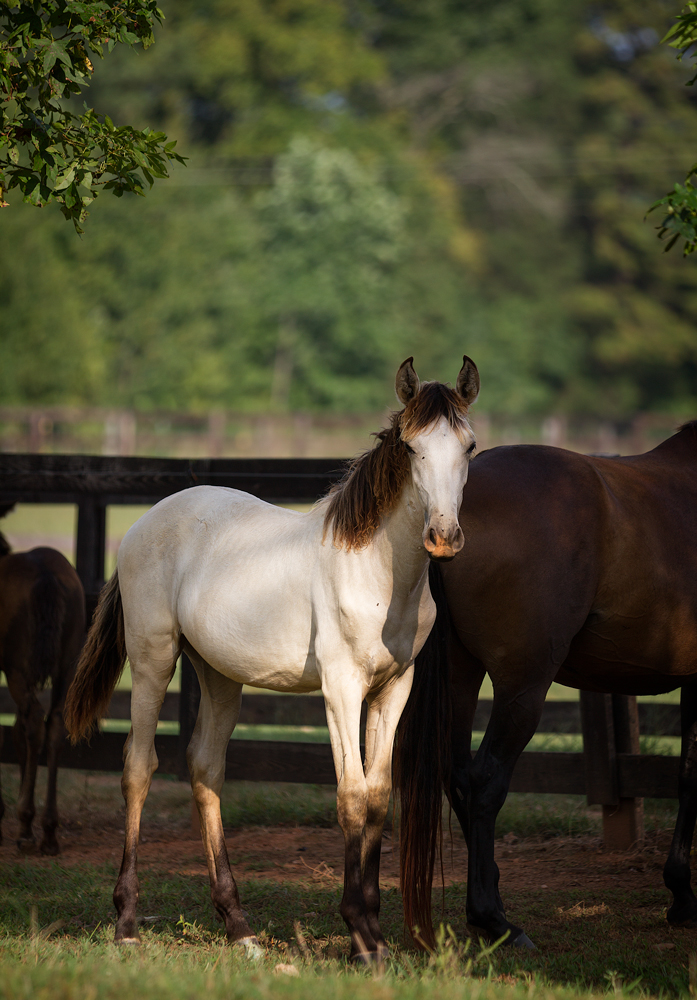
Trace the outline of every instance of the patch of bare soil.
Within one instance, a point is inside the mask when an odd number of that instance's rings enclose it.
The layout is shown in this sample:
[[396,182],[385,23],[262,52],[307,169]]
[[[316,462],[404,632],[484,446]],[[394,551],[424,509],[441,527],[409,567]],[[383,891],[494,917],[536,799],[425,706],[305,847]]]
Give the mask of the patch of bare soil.
[[[507,892],[544,889],[564,891],[577,886],[587,891],[584,905],[591,906],[595,897],[602,902],[604,890],[611,887],[657,892],[657,901],[662,898],[663,886],[661,873],[670,842],[669,831],[649,836],[643,848],[628,852],[605,851],[599,838],[558,838],[546,840],[519,840],[510,834],[496,843],[496,858],[501,874],[501,887]],[[245,879],[312,882],[334,884],[343,880],[343,836],[339,828],[281,827],[246,828],[226,832],[226,840],[234,872]],[[149,868],[181,874],[205,874],[206,868],[200,836],[194,833],[191,821],[181,821],[181,808],[172,818],[144,823],[139,859],[141,870]],[[102,814],[80,820],[73,814],[66,819],[58,834],[61,845],[60,864],[67,866],[105,863],[120,864],[123,841],[122,817],[115,811],[111,820]],[[467,881],[467,850],[460,832],[454,830],[452,846],[446,838],[443,866],[446,884]],[[399,846],[388,832],[383,839],[381,881],[386,887],[399,885]],[[0,863],[16,862],[18,855],[16,847],[17,823],[8,809],[3,825],[4,840],[0,848]],[[36,854],[30,862],[40,866],[54,861]]]

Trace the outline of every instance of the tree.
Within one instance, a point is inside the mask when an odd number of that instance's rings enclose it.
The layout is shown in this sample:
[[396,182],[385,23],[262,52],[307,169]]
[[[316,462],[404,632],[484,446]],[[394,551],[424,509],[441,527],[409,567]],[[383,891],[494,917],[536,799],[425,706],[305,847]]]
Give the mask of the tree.
[[154,42],[153,27],[163,17],[154,0],[125,0],[120,5],[72,0],[48,0],[42,4],[20,0],[1,0],[0,15],[0,207],[7,207],[6,192],[18,186],[25,202],[41,207],[56,200],[66,218],[72,220],[79,233],[90,204],[101,190],[110,190],[119,197],[126,191],[143,195],[145,183],[151,187],[155,178],[167,177],[167,161],[184,162],[164,133],[113,124],[112,120],[86,107],[80,115],[72,111],[69,103],[87,86],[94,70],[92,59],[111,51],[117,43],[146,48]]
[[[300,137],[276,161],[274,186],[257,200],[265,234],[265,267],[260,287],[266,308],[275,328],[271,404],[277,410],[287,409],[290,400],[305,406],[327,405],[352,410],[373,402],[376,372],[384,373],[389,351],[390,276],[404,251],[404,208],[399,199],[386,188],[374,171],[364,168],[348,150],[322,148]],[[298,386],[291,394],[293,378]]]
[[[659,230],[659,237],[666,240],[666,251],[670,250],[680,238],[684,240],[683,255],[689,255],[697,249],[697,189],[692,179],[697,175],[697,162],[688,171],[684,184],[676,182],[672,191],[653,205],[650,211],[660,208],[664,208],[665,214]],[[694,58],[694,47],[697,42],[697,3],[692,2],[687,4],[677,18],[677,22],[664,37],[663,41],[680,50],[678,60],[687,54]],[[691,87],[697,79],[697,71],[687,83]]]

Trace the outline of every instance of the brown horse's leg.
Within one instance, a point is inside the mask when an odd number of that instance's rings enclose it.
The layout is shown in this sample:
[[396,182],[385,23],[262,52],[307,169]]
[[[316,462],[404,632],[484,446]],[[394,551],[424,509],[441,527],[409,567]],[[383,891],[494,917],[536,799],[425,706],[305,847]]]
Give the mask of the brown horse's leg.
[[[0,844],[2,844],[2,829],[1,825],[5,812],[5,806],[4,801],[2,796],[1,779],[0,781]],[[2,750],[4,735],[2,726],[0,726],[0,753]]]
[[461,827],[466,841],[469,842],[469,774],[472,763],[471,742],[474,717],[485,670],[481,662],[470,655],[455,632],[451,630],[448,648],[448,654],[451,670],[451,704],[452,710],[451,733],[451,782],[450,789],[452,805]]
[[[473,724],[479,693],[485,674],[484,666],[466,650],[455,631],[451,630],[449,645],[449,659],[451,667],[451,691],[452,699],[450,800],[468,846],[470,842],[470,772],[473,760],[471,749]],[[499,893],[499,868],[493,861],[497,908],[503,913],[504,908]]]
[[665,885],[673,893],[674,901],[667,914],[668,923],[678,926],[697,927],[697,900],[691,887],[690,856],[697,815],[697,685],[684,685],[681,691],[681,719],[682,739],[679,784],[679,809],[670,851],[663,872]]
[[507,942],[524,947],[534,947],[522,930],[508,921],[502,906],[498,890],[498,868],[494,860],[495,821],[507,795],[513,770],[520,754],[534,733],[540,717],[548,685],[544,683],[531,685],[523,690],[495,691],[491,718],[483,741],[473,760],[469,773],[469,832],[467,903],[467,918],[471,925],[484,931],[493,941],[507,935]]
[[56,835],[56,830],[59,824],[57,801],[57,782],[58,760],[65,741],[66,733],[63,718],[63,712],[66,693],[74,675],[77,659],[84,640],[85,626],[84,596],[81,587],[76,587],[76,581],[72,579],[72,568],[68,567],[67,580],[70,596],[61,624],[61,650],[56,664],[51,673],[52,684],[50,708],[46,724],[47,786],[45,805],[42,817],[43,836],[40,846],[41,853],[54,856],[61,851]]
[[46,799],[41,821],[43,833],[40,849],[43,854],[54,856],[61,852],[56,835],[58,823],[57,794],[57,779],[58,757],[65,738],[65,730],[62,711],[63,693],[60,686],[54,687],[52,693],[52,703],[46,726],[47,780]]
[[242,685],[225,677],[214,670],[189,647],[188,652],[199,676],[201,696],[198,718],[187,753],[193,794],[198,809],[211,886],[211,898],[215,908],[224,923],[229,941],[245,948],[248,954],[255,955],[261,953],[261,948],[242,911],[237,886],[230,867],[220,811],[220,795],[224,779],[227,746],[239,715]]
[[392,756],[395,732],[411,689],[413,670],[411,669],[398,678],[394,678],[376,694],[367,698],[369,706],[366,729],[366,751],[365,770],[368,794],[366,823],[362,847],[363,889],[369,930],[377,946],[378,954],[387,953],[388,947],[379,924],[380,899],[379,876],[383,829],[392,785]]
[[35,811],[34,796],[39,753],[44,739],[44,711],[33,692],[28,690],[24,685],[17,686],[15,674],[10,685],[10,691],[18,707],[17,718],[14,728],[14,738],[20,766],[21,781],[17,804],[17,813],[20,825],[17,847],[23,853],[32,853],[35,849],[35,840],[32,827]]

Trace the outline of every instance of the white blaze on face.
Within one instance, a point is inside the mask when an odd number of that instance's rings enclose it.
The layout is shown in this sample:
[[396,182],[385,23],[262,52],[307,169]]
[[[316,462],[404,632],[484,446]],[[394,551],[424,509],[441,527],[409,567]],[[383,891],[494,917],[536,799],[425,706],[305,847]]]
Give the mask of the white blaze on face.
[[432,427],[405,441],[410,457],[413,483],[424,511],[423,543],[431,558],[437,560],[450,560],[464,547],[464,537],[458,521],[463,489],[467,480],[469,461],[474,450],[475,438],[468,424],[458,433],[452,428],[445,417],[441,417]]

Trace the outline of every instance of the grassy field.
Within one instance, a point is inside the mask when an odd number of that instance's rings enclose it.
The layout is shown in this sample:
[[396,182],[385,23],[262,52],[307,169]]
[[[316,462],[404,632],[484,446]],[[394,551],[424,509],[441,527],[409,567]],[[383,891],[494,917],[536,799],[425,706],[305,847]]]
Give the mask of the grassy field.
[[[243,887],[245,901],[266,953],[256,965],[230,950],[209,911],[203,878],[142,876],[142,896],[148,900],[140,949],[118,950],[111,942],[113,928],[102,921],[111,908],[110,896],[117,869],[110,865],[65,871],[57,863],[34,874],[24,863],[2,873],[3,890],[0,908],[0,996],[16,998],[43,996],[54,998],[142,997],[305,996],[310,989],[318,999],[345,995],[373,997],[443,997],[465,989],[469,997],[543,996],[585,992],[677,996],[688,992],[687,955],[684,947],[662,950],[653,939],[657,914],[642,896],[617,890],[605,896],[601,906],[589,907],[579,898],[569,908],[557,907],[549,920],[549,902],[532,891],[516,899],[516,919],[538,927],[538,953],[514,954],[502,948],[492,953],[479,942],[458,940],[454,932],[443,934],[439,951],[428,957],[402,946],[401,907],[397,890],[384,893],[383,923],[394,952],[384,970],[354,970],[346,961],[347,941],[338,915],[339,889],[279,884],[259,879]],[[454,922],[463,918],[464,887],[453,887],[446,892],[446,910]]]
[[[501,882],[510,917],[530,931],[539,949],[531,954],[494,949],[466,937],[465,884],[457,881],[446,886],[443,912],[453,931],[443,931],[440,948],[431,956],[418,953],[405,942],[400,893],[393,883],[383,885],[382,921],[393,952],[384,969],[357,970],[347,963],[348,939],[338,911],[341,875],[325,879],[277,877],[273,864],[231,847],[243,903],[266,951],[257,964],[230,950],[210,905],[205,867],[178,858],[190,803],[189,787],[174,780],[156,777],[144,814],[146,843],[164,840],[166,861],[141,863],[141,948],[122,950],[113,945],[112,889],[117,875],[119,850],[88,851],[72,862],[15,857],[4,847],[0,879],[0,997],[95,1000],[127,996],[177,1000],[192,997],[305,997],[310,989],[319,1000],[343,996],[432,1000],[465,995],[483,1000],[601,995],[676,997],[688,993],[690,955],[697,950],[697,933],[668,929],[664,917],[666,898],[659,879],[664,846],[647,848],[642,854],[605,859],[599,851],[600,814],[578,797],[510,795],[496,831],[505,861],[524,875],[517,885],[508,870]],[[234,846],[238,830],[253,844],[274,830],[336,829],[333,789],[234,782],[226,785],[223,798],[224,823]],[[122,815],[117,775],[61,773],[61,808],[67,822],[112,835],[109,845],[119,844]],[[673,803],[646,803],[649,843],[655,845],[674,819]],[[550,880],[566,862],[558,851],[571,851],[583,875]],[[11,807],[17,792],[16,769],[2,766],[5,799]],[[652,868],[647,885],[632,883],[637,868]],[[440,891],[435,892],[436,913],[442,912]],[[200,845],[188,846],[199,857]]]

